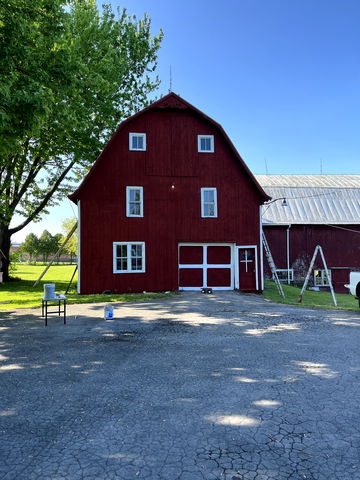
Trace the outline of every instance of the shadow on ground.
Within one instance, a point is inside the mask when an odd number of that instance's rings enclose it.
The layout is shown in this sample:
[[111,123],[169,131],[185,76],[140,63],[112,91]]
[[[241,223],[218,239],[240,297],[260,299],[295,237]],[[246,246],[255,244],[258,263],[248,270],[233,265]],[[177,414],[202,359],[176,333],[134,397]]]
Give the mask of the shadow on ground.
[[0,324],[1,448],[0,479],[62,479],[66,480],[132,478],[197,480],[202,479],[356,479],[360,441],[358,405],[360,365],[359,351],[360,317],[352,312],[314,310],[271,304],[256,296],[223,292],[212,295],[188,293],[158,301],[116,305],[114,320],[103,320],[103,305],[70,305],[67,326],[62,325],[62,318],[52,317],[46,329],[39,315],[39,310],[2,314]]

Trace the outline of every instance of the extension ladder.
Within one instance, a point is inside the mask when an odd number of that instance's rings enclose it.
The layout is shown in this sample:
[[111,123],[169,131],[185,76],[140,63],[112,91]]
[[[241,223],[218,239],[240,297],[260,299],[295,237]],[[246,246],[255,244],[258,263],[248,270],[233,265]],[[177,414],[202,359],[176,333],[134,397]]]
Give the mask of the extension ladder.
[[277,288],[279,295],[285,298],[285,295],[283,291],[282,286],[279,280],[277,273],[276,268],[270,249],[266,238],[264,232],[262,232],[262,239],[264,247],[265,253],[267,259]]

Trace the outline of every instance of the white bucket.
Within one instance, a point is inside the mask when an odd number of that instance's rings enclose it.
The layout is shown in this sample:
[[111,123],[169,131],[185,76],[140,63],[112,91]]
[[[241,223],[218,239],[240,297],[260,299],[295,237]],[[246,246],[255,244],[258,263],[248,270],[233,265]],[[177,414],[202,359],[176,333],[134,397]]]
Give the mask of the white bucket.
[[104,308],[104,319],[106,320],[113,319],[114,317],[114,307],[111,305],[106,305]]
[[44,284],[44,295],[45,299],[54,299],[55,297],[55,284]]

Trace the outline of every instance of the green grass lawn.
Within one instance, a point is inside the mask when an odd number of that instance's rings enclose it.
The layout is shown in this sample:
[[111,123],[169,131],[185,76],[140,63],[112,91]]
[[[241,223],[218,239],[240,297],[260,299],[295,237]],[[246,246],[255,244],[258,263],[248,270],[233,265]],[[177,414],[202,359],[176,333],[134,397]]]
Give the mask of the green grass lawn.
[[[16,268],[12,273],[12,277],[18,277],[21,279],[4,284],[0,284],[0,311],[12,310],[15,308],[24,308],[39,307],[41,304],[41,296],[44,290],[43,284],[48,283],[56,283],[56,293],[64,293],[75,269],[75,265],[52,265],[36,287],[32,286],[45,269],[45,265],[31,265],[23,263],[24,264],[17,264]],[[158,293],[134,294],[119,294],[77,295],[76,291],[77,277],[76,273],[71,287],[67,295],[68,303],[71,304],[105,302],[124,302],[146,300],[155,298],[168,297],[168,294]]]
[[[56,292],[64,294],[76,265],[52,265],[36,288],[33,285],[45,268],[44,265],[38,265],[18,264],[12,275],[21,279],[4,284],[0,284],[0,311],[11,310],[15,308],[24,308],[39,307],[40,305],[45,283],[56,283]],[[274,281],[265,281],[264,298],[274,302],[292,305],[322,308],[335,308],[331,294],[327,292],[320,292],[306,291],[301,304],[297,303],[301,288],[283,284],[283,288],[286,298],[282,298],[278,293]],[[125,302],[167,297],[169,294],[155,293],[139,294],[77,295],[76,291],[77,273],[67,296],[69,304],[82,303],[111,302]],[[358,303],[353,296],[346,294],[336,294],[338,308],[355,311],[359,311]]]
[[280,296],[273,281],[266,281],[263,295],[265,299],[278,303],[301,306],[334,309],[344,309],[354,311],[359,311],[358,301],[350,294],[336,294],[336,298],[338,306],[336,308],[334,305],[332,296],[330,292],[317,292],[306,290],[303,296],[302,302],[298,304],[298,300],[301,290],[301,288],[283,284],[282,285],[285,296],[285,300]]

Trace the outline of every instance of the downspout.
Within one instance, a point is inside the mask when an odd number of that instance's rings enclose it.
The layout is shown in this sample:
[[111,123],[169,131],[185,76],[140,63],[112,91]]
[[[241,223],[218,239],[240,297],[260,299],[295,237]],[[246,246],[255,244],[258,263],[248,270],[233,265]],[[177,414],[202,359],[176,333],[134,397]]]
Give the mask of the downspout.
[[290,284],[290,242],[289,233],[291,226],[291,224],[289,224],[287,230],[287,279],[288,279],[287,283]]

